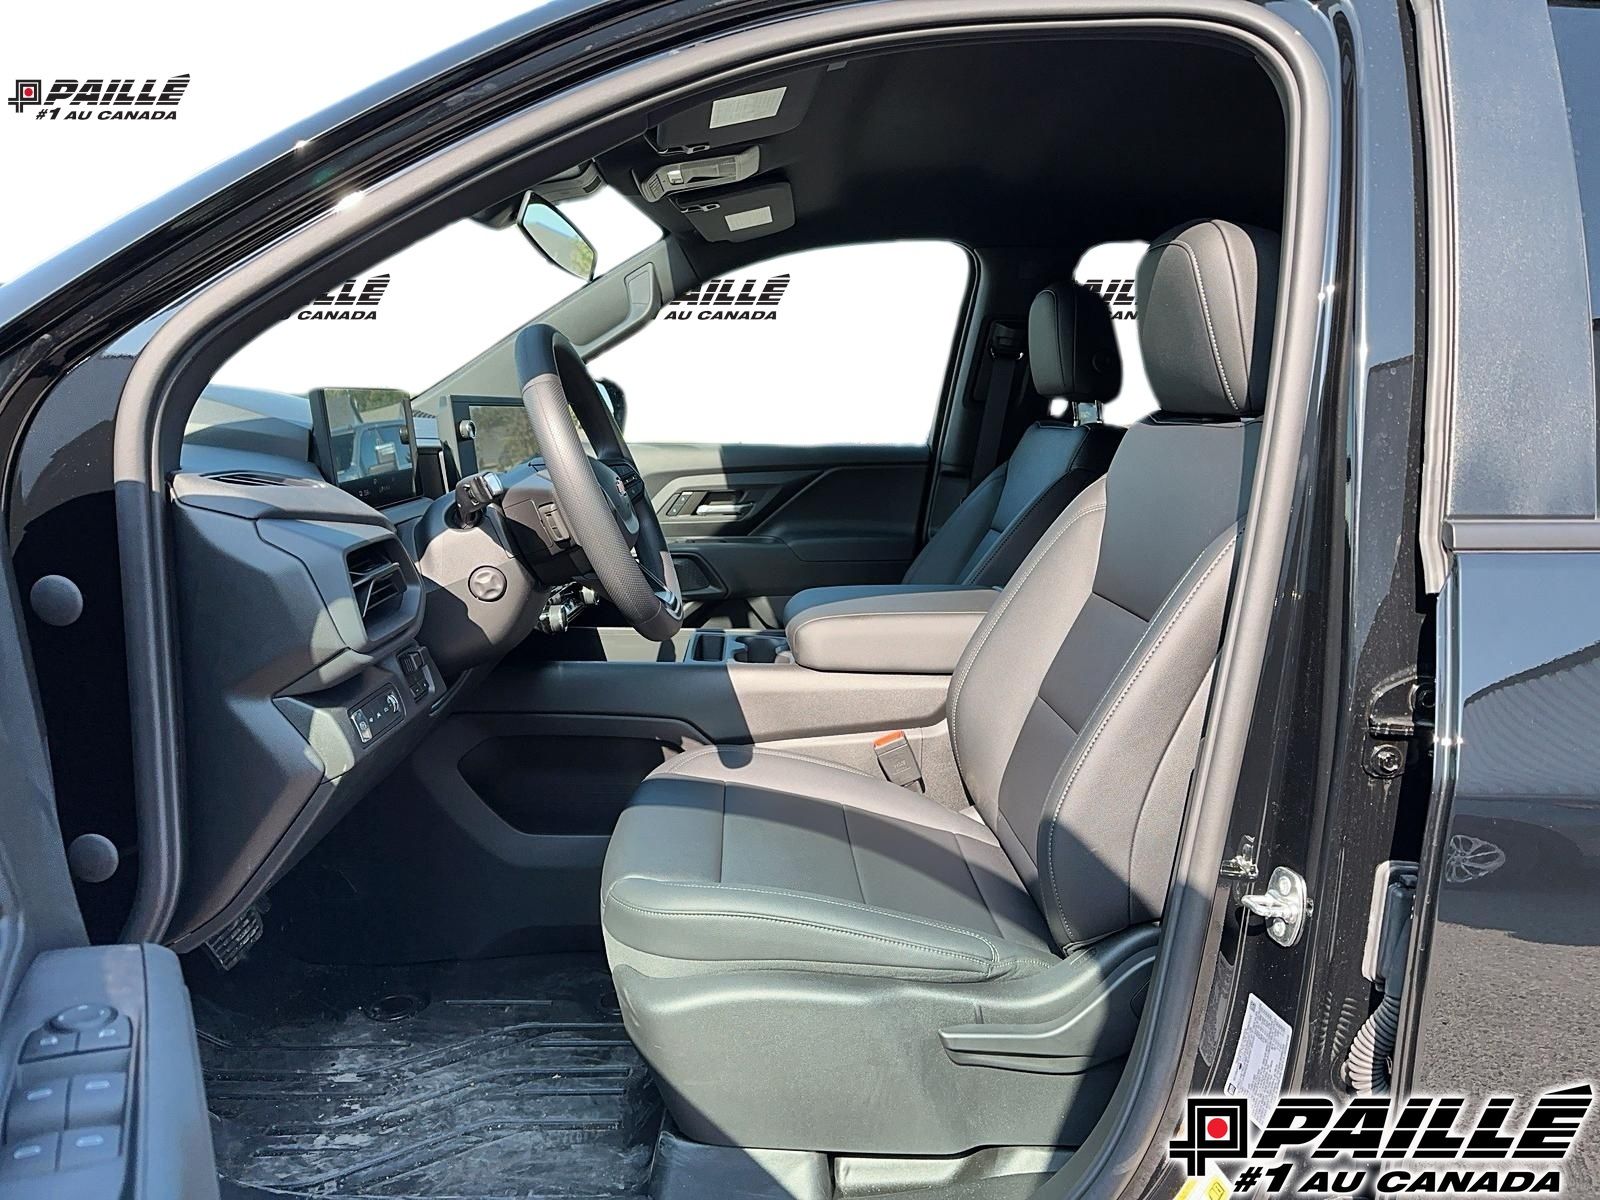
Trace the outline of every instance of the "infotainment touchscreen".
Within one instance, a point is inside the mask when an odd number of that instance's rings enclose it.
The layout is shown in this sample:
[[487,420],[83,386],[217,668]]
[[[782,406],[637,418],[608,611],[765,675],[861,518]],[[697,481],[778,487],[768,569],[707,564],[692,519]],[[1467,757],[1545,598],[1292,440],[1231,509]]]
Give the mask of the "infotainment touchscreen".
[[315,461],[327,479],[371,505],[384,505],[416,495],[414,444],[410,395],[396,389],[327,387],[309,391]]

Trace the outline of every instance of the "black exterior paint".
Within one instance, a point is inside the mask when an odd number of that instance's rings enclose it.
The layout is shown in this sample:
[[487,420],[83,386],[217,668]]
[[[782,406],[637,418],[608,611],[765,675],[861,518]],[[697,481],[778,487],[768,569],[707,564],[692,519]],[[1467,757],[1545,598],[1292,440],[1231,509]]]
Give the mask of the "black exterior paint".
[[[1345,0],[1319,8],[1340,37],[1347,94],[1346,199],[1339,354],[1320,404],[1319,436],[1301,469],[1313,489],[1285,571],[1284,609],[1257,710],[1235,833],[1256,835],[1263,873],[1282,862],[1305,872],[1319,904],[1311,935],[1287,953],[1238,925],[1229,894],[1221,940],[1232,980],[1231,1025],[1211,1064],[1197,1063],[1195,1086],[1216,1088],[1230,1058],[1245,994],[1257,992],[1298,1028],[1291,1079],[1313,1089],[1338,1087],[1337,1068],[1369,999],[1357,969],[1372,862],[1419,853],[1436,874],[1453,837],[1525,839],[1532,880],[1512,871],[1437,887],[1425,912],[1408,1081],[1416,1090],[1535,1091],[1593,1074],[1600,1042],[1588,1017],[1600,979],[1600,677],[1600,559],[1587,553],[1460,554],[1441,634],[1454,686],[1441,693],[1441,735],[1452,738],[1453,796],[1423,841],[1419,785],[1432,763],[1415,744],[1403,779],[1382,782],[1360,769],[1372,746],[1364,720],[1372,691],[1406,672],[1432,673],[1431,601],[1421,593],[1415,554],[1423,351],[1421,169],[1407,17],[1384,0]],[[561,84],[626,56],[647,37],[692,36],[773,5],[560,5],[487,34],[229,163],[0,293],[0,446],[6,450],[6,514],[23,585],[47,568],[79,578],[92,602],[70,645],[37,625],[29,630],[47,712],[59,720],[89,687],[124,695],[116,540],[82,535],[110,525],[109,420],[122,377],[167,307],[194,284],[326,207],[332,193],[381,176]],[[127,732],[110,722],[82,741],[54,738],[56,781],[105,798],[106,813],[61,811],[66,835],[115,814]],[[585,24],[607,31],[577,48],[559,38]],[[314,157],[284,152],[290,138],[316,135]],[[143,321],[136,332],[98,350],[111,334]],[[1597,1178],[1592,1159],[1581,1162],[1575,1181]]]

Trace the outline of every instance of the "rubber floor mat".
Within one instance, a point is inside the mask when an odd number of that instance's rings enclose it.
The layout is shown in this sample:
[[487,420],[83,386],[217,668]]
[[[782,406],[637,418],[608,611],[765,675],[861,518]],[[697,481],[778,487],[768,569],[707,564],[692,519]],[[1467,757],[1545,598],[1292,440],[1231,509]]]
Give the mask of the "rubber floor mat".
[[662,1109],[647,1069],[624,1032],[604,960],[596,954],[399,967],[325,967],[254,958],[231,973],[191,981],[219,1172],[230,1183],[277,1194],[424,1198],[541,1197],[562,1198],[642,1196]]

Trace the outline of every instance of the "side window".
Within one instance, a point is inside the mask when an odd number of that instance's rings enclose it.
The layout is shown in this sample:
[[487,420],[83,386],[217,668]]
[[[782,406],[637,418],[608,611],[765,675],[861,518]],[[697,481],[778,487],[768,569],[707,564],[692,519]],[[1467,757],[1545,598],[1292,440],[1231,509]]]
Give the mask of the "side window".
[[1135,271],[1149,243],[1141,241],[1101,243],[1087,251],[1080,260],[1074,272],[1075,281],[1096,291],[1106,300],[1113,316],[1118,350],[1122,360],[1123,382],[1118,398],[1106,406],[1104,416],[1107,423],[1128,426],[1156,410],[1157,405],[1146,376],[1139,344],[1134,287]]
[[908,241],[820,248],[775,258],[702,285],[665,306],[650,325],[590,361],[592,374],[616,380],[627,395],[630,443],[925,444],[930,437],[970,276],[970,260],[963,249],[946,242]]
[[1597,390],[1600,390],[1600,5],[1555,3],[1549,9],[1567,109],[1582,208],[1590,288],[1590,300],[1596,349]]

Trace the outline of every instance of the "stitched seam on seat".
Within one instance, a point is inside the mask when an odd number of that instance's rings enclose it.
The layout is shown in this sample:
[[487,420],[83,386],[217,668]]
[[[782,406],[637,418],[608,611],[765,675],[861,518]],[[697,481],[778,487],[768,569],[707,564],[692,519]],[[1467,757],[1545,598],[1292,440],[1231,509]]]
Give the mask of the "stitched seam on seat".
[[696,760],[717,752],[721,748],[715,745],[711,745],[694,750],[681,753],[658,768],[658,778],[662,775],[677,774],[682,764],[691,760]]
[[874,906],[850,902],[805,892],[692,881],[658,879],[639,876],[630,876],[627,878],[649,878],[651,883],[666,886],[701,888],[711,887],[721,891],[773,896],[788,899],[798,899],[842,907],[874,915],[883,916],[950,932],[961,936],[972,937],[984,943],[995,960],[1000,958],[998,947],[985,936],[975,931]]
[[997,937],[1004,939],[1005,935],[1001,929],[998,921],[984,894],[976,873],[966,854],[960,838],[951,833],[950,835],[959,858],[966,870],[973,885],[974,894],[982,905],[994,928]]
[[981,628],[951,686],[948,708],[951,727],[951,745],[953,757],[959,776],[961,772],[959,741],[955,734],[956,709],[962,687],[972,666],[979,659],[983,647],[1014,599],[1021,591],[1023,586],[1048,555],[1049,551],[1078,523],[1095,512],[1103,512],[1107,505],[1103,502],[1087,508],[1065,524],[1047,544],[1037,550],[1037,555],[1023,574],[1007,588],[987,625]]
[[[1191,587],[1178,607],[1172,614],[1132,675],[1121,689],[1116,699],[1098,723],[1063,785],[1050,820],[1050,830],[1046,845],[1047,868],[1057,912],[1070,941],[1075,940],[1075,934],[1065,913],[1055,868],[1055,829],[1068,792],[1108,724],[1178,620],[1219,563],[1231,552],[1239,537],[1237,530]],[[1199,563],[1201,555],[1197,557],[1190,570]]]
[[1168,244],[1182,249],[1188,257],[1198,290],[1203,315],[1219,379],[1229,402],[1236,413],[1243,412],[1235,399],[1224,368],[1215,334],[1205,288],[1195,252],[1185,243],[1177,238]]
[[[961,507],[980,495],[993,483],[997,492],[1003,490],[1000,479],[1008,464],[1001,464],[965,496],[938,531],[924,545],[907,569],[902,579],[902,583],[913,584],[920,582],[911,579],[921,561],[942,535],[951,529],[954,517],[960,512]],[[970,555],[982,537],[981,532],[968,550]],[[986,523],[986,528],[992,529],[993,513]],[[1000,498],[998,494],[995,499],[996,511]],[[926,583],[935,581],[921,580]]]
[[849,824],[849,810],[843,805],[835,805],[838,809],[844,829],[846,846],[861,899],[864,904],[870,904],[865,894],[864,884],[856,857],[855,850]]
[[722,882],[727,855],[728,814],[727,795],[728,790],[725,782],[721,783],[718,788],[721,805],[721,818],[719,822],[719,840],[718,849],[719,855],[716,874],[716,880],[719,884]]
[[978,564],[972,568],[963,582],[974,582],[984,569],[1012,539],[1035,510],[1048,499],[1056,486],[1064,482],[1075,468],[1076,454],[1065,472],[1054,480],[1018,515],[1008,528],[1001,532],[997,540],[984,555]]
[[1246,402],[1249,402],[1250,375],[1249,366],[1254,354],[1253,335],[1247,331],[1242,303],[1243,297],[1239,271],[1227,233],[1220,222],[1212,218],[1208,223],[1216,229],[1221,240],[1228,263],[1233,296],[1235,315],[1241,345],[1245,354],[1247,375],[1245,380]]
[[857,937],[889,945],[894,945],[924,953],[964,959],[993,966],[998,965],[998,957],[989,959],[962,951],[928,945],[865,932],[860,930],[791,918],[762,914],[705,910],[666,910],[654,909],[617,896],[613,894],[610,899],[615,903],[645,915],[672,917],[747,919],[777,923]]

